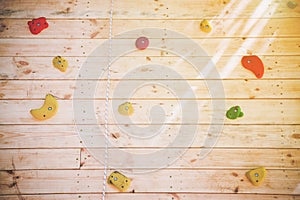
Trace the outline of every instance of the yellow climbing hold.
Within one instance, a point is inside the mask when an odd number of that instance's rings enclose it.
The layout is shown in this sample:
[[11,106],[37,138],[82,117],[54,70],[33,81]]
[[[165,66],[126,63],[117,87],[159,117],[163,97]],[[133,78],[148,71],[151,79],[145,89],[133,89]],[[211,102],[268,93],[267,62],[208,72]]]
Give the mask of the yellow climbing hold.
[[212,28],[208,20],[204,19],[200,24],[200,29],[204,32],[208,33],[211,32]]
[[62,72],[66,72],[66,71],[68,67],[68,61],[64,58],[60,56],[57,56],[53,58],[52,62],[54,67],[61,71]]
[[129,178],[128,178],[124,175],[117,171],[112,172],[108,178],[108,183],[113,185],[122,192],[125,192],[130,186],[130,182],[131,182]]
[[247,172],[246,175],[249,180],[253,185],[258,186],[264,181],[267,171],[266,170],[264,167],[260,167],[255,169],[254,169]]
[[57,101],[53,95],[49,94],[47,94],[45,98],[43,106],[41,108],[35,109],[30,110],[31,115],[36,119],[41,120],[46,120],[52,117],[56,114],[58,109],[58,105]]
[[122,115],[127,116],[132,115],[134,111],[132,104],[130,102],[126,102],[122,104],[118,107],[118,112]]

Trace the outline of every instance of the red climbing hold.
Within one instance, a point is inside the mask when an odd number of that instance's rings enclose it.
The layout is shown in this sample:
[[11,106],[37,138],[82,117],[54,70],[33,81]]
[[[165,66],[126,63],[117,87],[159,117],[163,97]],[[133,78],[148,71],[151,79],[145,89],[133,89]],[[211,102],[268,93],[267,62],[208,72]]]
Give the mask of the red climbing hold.
[[40,32],[48,27],[48,24],[45,17],[41,17],[39,18],[31,20],[33,21],[28,21],[29,29],[32,34],[36,34],[35,35],[40,33]]
[[254,55],[250,55],[252,56],[244,56],[241,61],[243,67],[253,72],[257,78],[262,78],[262,77],[264,73],[264,67],[263,63],[259,57]]
[[142,50],[146,49],[148,47],[149,43],[149,42],[148,38],[144,37],[139,37],[136,41],[136,42],[135,44],[137,49]]

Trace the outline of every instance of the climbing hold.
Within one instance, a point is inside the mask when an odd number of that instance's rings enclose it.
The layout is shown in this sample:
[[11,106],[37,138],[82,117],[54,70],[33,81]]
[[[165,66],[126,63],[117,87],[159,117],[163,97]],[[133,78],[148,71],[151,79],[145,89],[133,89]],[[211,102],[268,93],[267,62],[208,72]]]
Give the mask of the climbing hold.
[[136,42],[135,44],[137,49],[142,50],[146,49],[148,47],[149,43],[149,42],[148,38],[144,37],[139,37],[136,41]]
[[240,117],[243,117],[244,115],[244,114],[241,110],[240,106],[234,106],[230,108],[226,113],[226,117],[229,119],[236,119]]
[[57,101],[53,95],[49,94],[47,94],[45,98],[45,99],[44,103],[42,107],[38,109],[34,109],[30,110],[31,115],[36,119],[41,120],[46,120],[52,117],[56,114],[58,109],[58,105]]
[[204,19],[200,24],[200,29],[205,32],[207,33],[211,32],[212,28],[208,20]]
[[253,185],[258,186],[264,181],[267,171],[266,170],[264,167],[260,167],[255,169],[254,169],[247,172],[246,175],[249,180]]
[[61,71],[61,72],[65,72],[67,69],[68,65],[68,61],[62,57],[61,56],[57,56],[53,58],[52,62],[54,67]]
[[288,7],[292,9],[295,9],[293,8],[297,7],[298,3],[297,5],[297,2],[291,1],[290,0],[287,4]]
[[118,111],[121,115],[123,115],[128,116],[133,114],[134,110],[132,104],[130,102],[126,102],[124,103],[120,105],[119,104]]
[[262,78],[262,77],[264,73],[264,67],[263,63],[259,57],[254,55],[250,55],[252,56],[243,56],[241,62],[244,68],[245,68],[253,72],[257,78]]
[[48,27],[48,24],[45,17],[41,17],[39,18],[31,20],[33,21],[28,21],[29,29],[32,34],[36,34],[35,35],[40,33],[40,32]]
[[125,192],[130,186],[130,182],[131,182],[129,178],[128,178],[124,175],[117,171],[113,171],[115,172],[112,172],[108,178],[108,183],[113,185],[122,192]]

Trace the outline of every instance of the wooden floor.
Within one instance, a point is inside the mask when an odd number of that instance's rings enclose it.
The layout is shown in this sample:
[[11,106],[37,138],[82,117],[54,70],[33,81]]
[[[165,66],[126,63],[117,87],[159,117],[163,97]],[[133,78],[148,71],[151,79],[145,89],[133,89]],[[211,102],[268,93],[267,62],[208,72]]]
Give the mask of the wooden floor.
[[[112,31],[114,35],[141,28],[155,28],[168,29],[182,34],[196,42],[214,63],[220,75],[224,88],[225,97],[215,97],[210,95],[210,90],[206,85],[210,80],[200,77],[190,64],[179,57],[165,51],[153,49],[137,51],[118,57],[112,66],[112,93],[125,74],[136,67],[149,64],[158,64],[170,67],[184,78],[178,82],[187,82],[195,92],[196,99],[180,99],[184,101],[194,101],[200,106],[197,138],[187,147],[187,151],[173,164],[163,169],[137,168],[133,171],[155,170],[147,173],[132,173],[135,163],[129,160],[119,170],[133,180],[128,192],[122,194],[109,185],[107,189],[107,199],[138,200],[210,200],[238,200],[242,199],[265,200],[277,199],[284,200],[300,199],[300,21],[300,0],[293,0],[299,5],[294,8],[290,8],[287,0],[186,0],[115,0]],[[104,166],[93,157],[78,135],[74,117],[73,103],[78,73],[88,56],[109,37],[109,20],[110,0],[0,0],[0,109],[0,200],[40,199],[47,200],[75,199],[94,200],[101,198]],[[174,138],[181,127],[192,126],[182,122],[180,116],[174,117],[167,130],[160,135],[148,140],[136,140],[124,133],[116,132],[119,125],[110,115],[109,120],[111,133],[110,141],[114,144],[116,149],[121,147],[126,150],[144,152],[165,148]],[[139,89],[132,100],[135,110],[133,118],[135,124],[149,124],[148,113],[149,105],[161,105],[165,110],[167,116],[173,115],[173,103],[179,100],[168,95],[167,91],[153,80],[152,84]],[[201,150],[211,148],[203,143],[212,123],[212,101],[224,101],[227,107],[216,111],[225,115],[226,110],[232,106],[240,105],[245,115],[241,119],[234,120],[225,119],[221,134],[211,153],[201,160],[198,155]],[[33,119],[29,112],[33,108],[40,107],[47,92],[58,97],[59,109],[57,115],[50,119],[42,122]],[[258,79],[241,65],[242,56],[250,54],[258,55],[265,64],[265,73],[262,79]],[[267,170],[267,177],[263,184],[257,187],[252,185],[245,176],[246,171],[264,165]],[[42,16],[46,17],[49,24],[48,28],[38,35],[33,35],[29,32],[27,21]],[[96,113],[103,113],[104,96],[106,80],[103,78],[94,96],[98,106]],[[65,57],[70,64],[65,74],[52,67],[52,58],[58,55]],[[199,28],[200,22],[204,19],[210,20],[213,28],[212,33],[204,33]],[[185,38],[167,37],[174,43]],[[142,80],[126,80],[137,85]],[[148,38],[161,42],[164,38]],[[104,123],[103,118],[99,118],[100,124]],[[127,38],[134,41],[137,37]],[[168,81],[166,76],[161,82]]]

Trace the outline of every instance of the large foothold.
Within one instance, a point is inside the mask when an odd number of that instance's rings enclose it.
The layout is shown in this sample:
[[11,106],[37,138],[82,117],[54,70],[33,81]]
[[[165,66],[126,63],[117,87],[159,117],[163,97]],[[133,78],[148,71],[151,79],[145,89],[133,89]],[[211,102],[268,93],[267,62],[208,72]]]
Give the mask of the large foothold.
[[262,78],[262,77],[264,73],[264,67],[263,63],[259,57],[254,55],[250,55],[252,56],[243,56],[241,62],[244,68],[245,68],[253,72],[257,78]]
[[124,175],[117,171],[112,172],[108,178],[108,183],[113,185],[122,192],[125,192],[130,186],[130,184],[131,180]]
[[58,108],[58,104],[56,99],[53,95],[49,94],[47,94],[45,98],[43,106],[41,108],[35,109],[30,110],[31,115],[36,119],[41,120],[46,120],[54,116],[57,112]]
[[247,172],[246,175],[249,180],[253,185],[258,186],[264,181],[266,174],[267,173],[265,168],[264,167],[261,167],[254,169]]
[[48,27],[48,24],[45,17],[39,17],[41,18],[34,19],[30,21],[28,21],[29,29],[31,33],[37,35],[35,34],[39,34],[42,31]]

